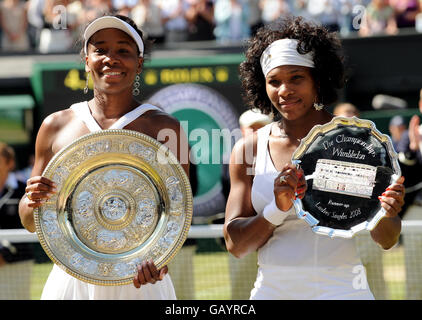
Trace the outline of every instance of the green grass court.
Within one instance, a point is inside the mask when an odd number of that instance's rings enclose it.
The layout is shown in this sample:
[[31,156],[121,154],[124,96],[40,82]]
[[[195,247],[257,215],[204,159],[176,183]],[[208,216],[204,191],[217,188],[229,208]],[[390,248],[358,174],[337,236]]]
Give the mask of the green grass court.
[[[194,278],[201,281],[195,281],[195,295],[198,300],[230,300],[230,283],[228,265],[228,258],[226,252],[214,252],[212,253],[199,253],[194,256]],[[403,248],[399,246],[386,252],[383,257],[384,267],[384,276],[389,294],[389,299],[396,300],[405,299],[405,272]],[[31,299],[35,300],[39,299],[45,282],[52,267],[52,263],[41,263],[35,265],[32,278],[31,295]]]

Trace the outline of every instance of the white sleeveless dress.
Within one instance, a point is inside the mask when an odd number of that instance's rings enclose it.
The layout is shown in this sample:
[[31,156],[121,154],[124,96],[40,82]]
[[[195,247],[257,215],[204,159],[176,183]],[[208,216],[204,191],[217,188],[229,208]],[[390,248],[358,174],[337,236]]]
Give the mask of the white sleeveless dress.
[[[265,245],[258,250],[258,275],[251,293],[251,299],[297,299],[301,300],[318,299],[374,299],[368,286],[364,269],[354,245],[354,241],[349,239],[331,238],[315,234],[307,223],[293,214],[288,216],[280,226],[276,228],[272,236]],[[274,198],[273,191],[273,181],[279,173],[275,168],[268,151],[268,142],[272,123],[258,130],[257,155],[255,167],[255,176],[253,182],[251,194],[253,206],[257,213],[262,213],[264,208]]]
[[[41,300],[176,300],[175,291],[169,274],[166,275],[163,280],[159,281],[154,284],[149,284],[143,285],[138,289],[132,284],[116,286],[103,286],[86,283],[73,277],[56,265],[55,264],[47,280],[42,293]],[[91,132],[100,131],[101,128],[92,116],[87,101],[75,104],[70,107],[80,119],[84,122]],[[160,110],[159,108],[148,104],[143,104],[123,116],[109,128],[112,129],[121,129],[147,111],[152,110]]]

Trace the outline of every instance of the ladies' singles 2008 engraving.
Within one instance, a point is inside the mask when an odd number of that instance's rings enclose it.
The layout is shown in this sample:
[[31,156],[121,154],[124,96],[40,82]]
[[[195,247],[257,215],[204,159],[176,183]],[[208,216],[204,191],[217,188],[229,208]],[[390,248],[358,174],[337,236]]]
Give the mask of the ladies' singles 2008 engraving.
[[99,132],[88,134],[62,149],[49,163],[43,175],[57,183],[59,192],[36,211],[35,218],[37,233],[44,249],[52,260],[70,274],[86,282],[103,285],[117,285],[131,283],[136,270],[136,266],[145,260],[153,259],[158,268],[168,263],[175,255],[186,239],[192,217],[192,195],[188,179],[183,169],[174,156],[167,148],[148,136],[128,130],[104,130]]
[[381,206],[378,198],[390,184],[400,177],[401,173],[396,154],[389,137],[380,133],[371,121],[354,118],[335,117],[330,123],[314,127],[302,141],[292,158],[293,163],[299,163],[304,171],[308,187],[305,197],[301,200],[296,200],[294,204],[298,212],[298,216],[308,222],[315,233],[332,236],[349,238],[361,230],[372,230],[385,214],[384,210]]

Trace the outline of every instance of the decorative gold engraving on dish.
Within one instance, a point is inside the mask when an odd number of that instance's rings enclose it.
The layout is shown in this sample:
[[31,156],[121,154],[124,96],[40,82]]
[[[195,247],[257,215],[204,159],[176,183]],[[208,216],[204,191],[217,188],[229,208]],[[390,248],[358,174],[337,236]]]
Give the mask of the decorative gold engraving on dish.
[[[168,263],[178,251],[187,237],[192,217],[192,196],[189,181],[183,169],[175,157],[167,148],[148,136],[127,130],[104,130],[86,135],[59,151],[49,163],[43,174],[57,183],[59,191],[49,201],[36,210],[35,219],[38,237],[43,248],[53,261],[71,275],[86,282],[102,285],[118,285],[131,283],[137,265],[152,257],[158,269]],[[157,161],[165,158],[166,162]]]

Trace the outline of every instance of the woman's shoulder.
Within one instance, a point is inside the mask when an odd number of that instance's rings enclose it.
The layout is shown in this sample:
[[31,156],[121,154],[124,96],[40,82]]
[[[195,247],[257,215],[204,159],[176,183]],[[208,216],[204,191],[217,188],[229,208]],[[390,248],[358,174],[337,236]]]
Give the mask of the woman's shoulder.
[[74,116],[74,112],[69,108],[61,110],[52,113],[45,118],[42,123],[40,129],[48,131],[55,131],[61,128],[62,128],[72,120]]
[[158,126],[163,128],[168,126],[173,127],[179,127],[180,123],[178,119],[161,109],[157,107],[157,109],[153,109],[146,113],[145,115],[148,120],[152,120]]
[[236,142],[235,147],[242,150],[248,149],[252,147],[255,149],[257,146],[259,137],[269,136],[271,129],[272,123],[270,123],[260,128],[252,133],[248,134],[244,136]]
[[231,163],[234,164],[240,164],[244,165],[248,167],[253,165],[253,162],[257,152],[258,133],[254,132],[239,139],[235,144],[232,150]]
[[48,115],[43,121],[43,123],[50,124],[52,124],[56,122],[57,121],[65,121],[73,117],[73,111],[69,108],[65,109],[64,109],[57,111],[56,111]]

